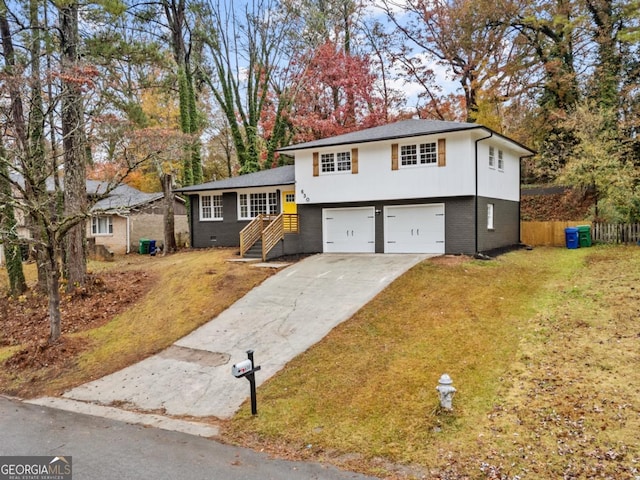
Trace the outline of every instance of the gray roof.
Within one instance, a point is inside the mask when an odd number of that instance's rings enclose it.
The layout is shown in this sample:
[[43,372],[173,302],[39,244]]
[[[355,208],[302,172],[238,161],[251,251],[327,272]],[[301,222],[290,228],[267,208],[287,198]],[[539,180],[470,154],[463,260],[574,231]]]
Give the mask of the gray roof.
[[185,187],[174,190],[177,192],[185,192],[183,193],[211,190],[220,190],[237,189],[257,187],[268,186],[287,185],[295,183],[295,170],[293,165],[289,165],[261,171],[215,181],[202,184]]
[[[95,197],[104,195],[108,188],[112,188],[105,198],[98,200],[91,209],[92,212],[101,211],[128,210],[157,200],[164,197],[163,192],[149,193],[145,193],[125,184],[121,184],[113,188],[113,184],[106,182],[91,180],[86,180],[87,195]],[[13,172],[10,175],[13,181],[24,187],[24,180],[23,175]],[[46,179],[47,191],[53,192],[55,187],[52,176]],[[63,183],[63,178],[60,182]]]
[[361,143],[393,139],[429,134],[450,132],[470,129],[483,128],[482,125],[467,123],[432,120],[410,119],[389,124],[357,131],[341,135],[289,146],[279,149],[281,152],[339,145],[357,143]]
[[[142,192],[125,184],[121,184],[116,187],[104,198],[96,202],[92,208],[92,212],[101,211],[126,210],[150,203],[164,197],[163,192],[149,193]],[[109,185],[103,182],[87,180],[87,193],[90,195],[99,195],[104,194]]]
[[290,152],[307,149],[325,147],[372,142],[412,137],[433,134],[438,134],[477,129],[482,129],[496,136],[507,140],[527,151],[533,153],[530,149],[479,124],[447,121],[416,119],[410,119],[389,124],[313,141],[288,146],[279,149],[278,152]]

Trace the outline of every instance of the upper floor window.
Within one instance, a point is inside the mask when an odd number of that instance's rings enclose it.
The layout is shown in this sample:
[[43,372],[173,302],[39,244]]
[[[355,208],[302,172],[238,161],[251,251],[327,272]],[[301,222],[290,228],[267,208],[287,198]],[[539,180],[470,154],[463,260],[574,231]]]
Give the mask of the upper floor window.
[[320,159],[321,171],[322,173],[343,172],[347,172],[351,171],[351,152],[347,151],[346,152],[330,153],[325,153],[321,154]]
[[491,168],[495,168],[495,149],[493,146],[489,146],[489,167]]
[[92,219],[92,235],[113,235],[113,225],[111,216],[93,216]]
[[223,218],[222,195],[202,195],[200,198],[200,220],[220,220]]
[[504,170],[504,163],[503,152],[502,150],[498,150],[498,169],[500,170]]
[[269,215],[273,215],[278,214],[278,197],[276,192],[259,192],[261,193],[241,194],[239,195],[240,217],[245,219],[250,218],[254,218],[260,214]]
[[400,151],[400,158],[402,167],[403,166],[437,164],[437,145],[434,141],[429,143],[424,143],[416,145],[402,145]]

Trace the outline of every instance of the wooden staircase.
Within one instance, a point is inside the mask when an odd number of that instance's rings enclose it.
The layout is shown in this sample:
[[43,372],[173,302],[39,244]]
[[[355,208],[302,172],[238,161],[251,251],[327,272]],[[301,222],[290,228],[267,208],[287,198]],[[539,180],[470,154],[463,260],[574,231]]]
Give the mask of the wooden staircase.
[[263,240],[259,239],[244,253],[243,258],[252,259],[262,259],[262,241]]
[[276,246],[278,242],[284,239],[285,233],[298,233],[298,219],[296,214],[281,214],[276,216],[272,216],[260,214],[249,223],[240,233],[240,256],[244,258],[258,258],[265,262],[269,252]]

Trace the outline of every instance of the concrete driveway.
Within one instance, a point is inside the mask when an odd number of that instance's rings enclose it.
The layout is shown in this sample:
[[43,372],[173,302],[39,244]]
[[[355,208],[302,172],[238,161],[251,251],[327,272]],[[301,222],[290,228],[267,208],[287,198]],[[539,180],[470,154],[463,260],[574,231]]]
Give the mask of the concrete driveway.
[[[64,394],[65,399],[146,411],[163,412],[170,415],[228,418],[234,414],[249,395],[249,381],[232,377],[231,366],[247,358],[246,350],[254,349],[255,363],[262,367],[255,375],[258,386],[285,366],[288,362],[323,338],[334,327],[349,318],[400,275],[430,255],[420,254],[323,254],[309,257],[282,270],[262,283],[220,315],[160,353],[113,374],[76,388]],[[41,399],[33,403],[56,406],[61,400]]]

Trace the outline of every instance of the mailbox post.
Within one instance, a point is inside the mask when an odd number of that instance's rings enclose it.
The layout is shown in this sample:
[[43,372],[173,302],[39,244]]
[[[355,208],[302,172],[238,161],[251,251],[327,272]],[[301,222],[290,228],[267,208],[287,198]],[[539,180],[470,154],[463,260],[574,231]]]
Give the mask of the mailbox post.
[[232,374],[237,378],[246,377],[250,384],[251,407],[252,415],[257,415],[257,409],[256,388],[255,379],[255,373],[261,369],[261,366],[254,366],[253,350],[248,350],[247,352],[248,359],[233,365],[232,368]]

